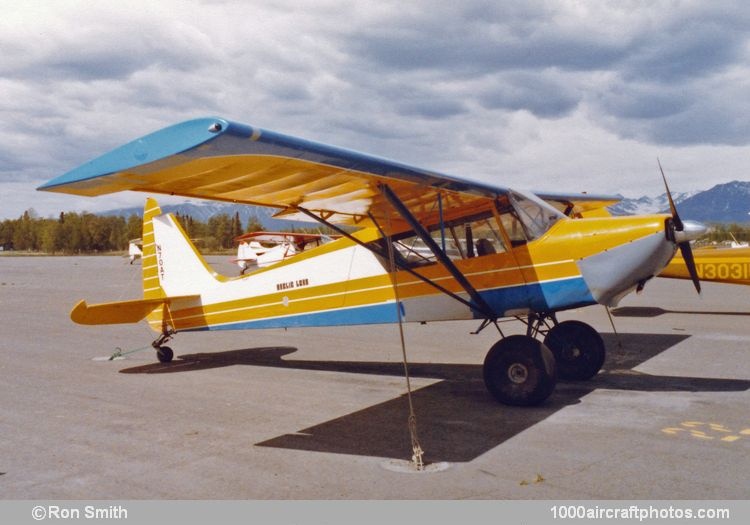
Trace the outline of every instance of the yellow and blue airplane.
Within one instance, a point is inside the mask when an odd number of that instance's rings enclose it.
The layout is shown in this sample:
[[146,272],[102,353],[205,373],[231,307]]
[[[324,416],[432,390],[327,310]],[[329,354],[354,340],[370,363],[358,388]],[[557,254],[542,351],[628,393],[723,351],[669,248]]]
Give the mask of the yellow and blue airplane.
[[[616,199],[596,195],[530,194],[504,187],[465,180],[365,154],[313,142],[218,118],[204,118],[177,124],[130,142],[44,184],[39,190],[94,196],[128,190],[267,206],[280,210],[276,217],[315,220],[342,235],[337,240],[236,277],[220,276],[206,263],[173,215],[163,214],[153,197],[146,200],[143,222],[143,298],[95,305],[80,301],[70,313],[74,322],[92,325],[146,321],[160,336],[152,343],[161,362],[171,362],[174,352],[164,344],[178,332],[214,330],[365,324],[477,319],[481,329],[494,324],[502,336],[484,358],[484,379],[489,392],[501,402],[516,405],[540,404],[553,392],[557,378],[588,379],[597,373],[605,360],[605,345],[595,329],[579,321],[557,322],[556,312],[594,304],[615,305],[622,297],[662,271],[678,249],[690,256],[689,241],[705,232],[703,224],[681,221],[673,204],[671,214],[624,217],[588,217],[584,212]],[[528,326],[526,335],[504,336],[496,321],[506,317],[517,318]],[[577,209],[584,218],[572,220],[543,199]]]

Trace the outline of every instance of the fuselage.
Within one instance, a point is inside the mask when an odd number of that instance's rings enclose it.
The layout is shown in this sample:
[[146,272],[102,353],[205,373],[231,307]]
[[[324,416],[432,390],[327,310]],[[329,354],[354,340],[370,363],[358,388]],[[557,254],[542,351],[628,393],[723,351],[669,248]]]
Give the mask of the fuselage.
[[[147,274],[149,267],[144,265],[145,279],[158,277],[164,294],[169,297],[199,294],[200,299],[173,305],[169,313],[169,323],[176,331],[390,323],[398,321],[397,293],[403,320],[413,322],[469,319],[483,317],[474,309],[437,289],[431,282],[467,300],[470,296],[443,265],[427,259],[410,269],[426,279],[420,279],[404,270],[388,273],[389,262],[351,239],[342,238],[241,277],[229,278],[213,274],[186,238],[172,217],[162,216],[153,221],[159,260],[150,278]],[[539,237],[519,244],[508,240],[507,232],[502,231],[505,241],[495,253],[469,256],[468,249],[460,250],[453,263],[499,318],[536,312],[551,312],[599,303],[612,305],[639,284],[658,273],[674,255],[675,245],[665,234],[666,215],[635,217],[613,217],[576,220],[561,218]],[[363,243],[377,243],[382,236],[378,228],[370,227],[353,234]],[[154,318],[152,327],[161,330],[161,323]]]

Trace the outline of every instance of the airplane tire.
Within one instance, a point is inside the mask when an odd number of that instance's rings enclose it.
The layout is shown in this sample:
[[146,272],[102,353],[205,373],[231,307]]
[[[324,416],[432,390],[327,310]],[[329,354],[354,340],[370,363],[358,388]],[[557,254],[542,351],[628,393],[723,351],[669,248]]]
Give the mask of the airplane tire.
[[606,353],[605,345],[601,337],[595,329],[583,322],[573,320],[560,323],[551,329],[545,338],[544,343],[554,354],[557,365],[559,377],[566,380],[587,380],[596,375],[604,364]]
[[158,360],[162,363],[167,363],[172,361],[174,355],[173,351],[170,347],[166,346],[162,346],[157,349],[157,356]]
[[500,340],[490,350],[485,359],[483,369],[485,385],[494,398],[507,405],[522,406],[536,405],[547,399],[554,389],[556,382],[556,369],[554,355],[544,344],[530,337],[522,335],[513,335]]

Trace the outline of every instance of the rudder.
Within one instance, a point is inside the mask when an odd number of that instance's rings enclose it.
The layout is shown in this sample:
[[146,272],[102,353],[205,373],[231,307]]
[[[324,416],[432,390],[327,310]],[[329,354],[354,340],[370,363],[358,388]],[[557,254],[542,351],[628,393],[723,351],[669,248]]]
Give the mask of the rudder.
[[[155,199],[147,198],[144,210],[143,233],[143,289],[144,299],[151,299],[181,297],[200,297],[200,294],[214,288],[222,279],[211,269],[195,247],[176,219],[172,214],[163,214]],[[166,332],[180,328],[175,326],[171,318],[169,302],[166,301],[147,316],[150,327],[156,331]]]
[[142,233],[142,272],[143,294],[144,299],[150,299],[163,297],[166,295],[159,281],[158,268],[158,262],[156,252],[156,246],[154,232],[153,219],[162,213],[159,205],[155,199],[148,197],[146,201],[144,209]]
[[[158,273],[158,265],[153,223],[153,219],[162,213],[159,205],[155,199],[148,197],[144,207],[142,234],[142,282],[144,299],[152,299],[162,298],[166,295],[160,284]],[[148,314],[146,318],[149,325],[154,331],[165,332],[165,310],[164,305],[160,305]]]

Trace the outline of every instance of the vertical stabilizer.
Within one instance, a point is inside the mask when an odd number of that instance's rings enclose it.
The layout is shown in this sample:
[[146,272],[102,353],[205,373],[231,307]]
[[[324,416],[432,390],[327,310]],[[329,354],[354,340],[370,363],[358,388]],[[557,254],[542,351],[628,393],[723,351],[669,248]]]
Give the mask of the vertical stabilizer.
[[151,222],[154,234],[154,240],[156,252],[157,276],[160,288],[168,297],[191,295],[199,295],[207,291],[215,289],[219,281],[215,272],[206,262],[188,237],[186,233],[172,214],[165,214],[153,218]]
[[[171,214],[163,214],[155,199],[148,198],[145,205],[142,236],[143,244],[142,252],[143,292],[144,299],[172,298],[190,296],[199,297],[201,293],[214,288],[218,282],[216,276],[199,253],[177,221]],[[170,301],[166,301],[146,317],[152,329],[165,333],[176,328],[170,314]]]
[[[155,240],[154,236],[153,219],[161,214],[161,210],[156,200],[152,198],[147,198],[144,208],[142,235],[142,272],[143,294],[144,299],[154,299],[166,296],[159,282]],[[165,309],[163,304],[148,314],[147,319],[150,327],[156,332],[165,332]]]
[[148,299],[164,297],[165,293],[160,284],[158,273],[158,262],[156,252],[156,245],[154,235],[153,219],[161,214],[161,210],[156,200],[152,198],[147,198],[144,209],[142,236],[142,264],[143,298]]

